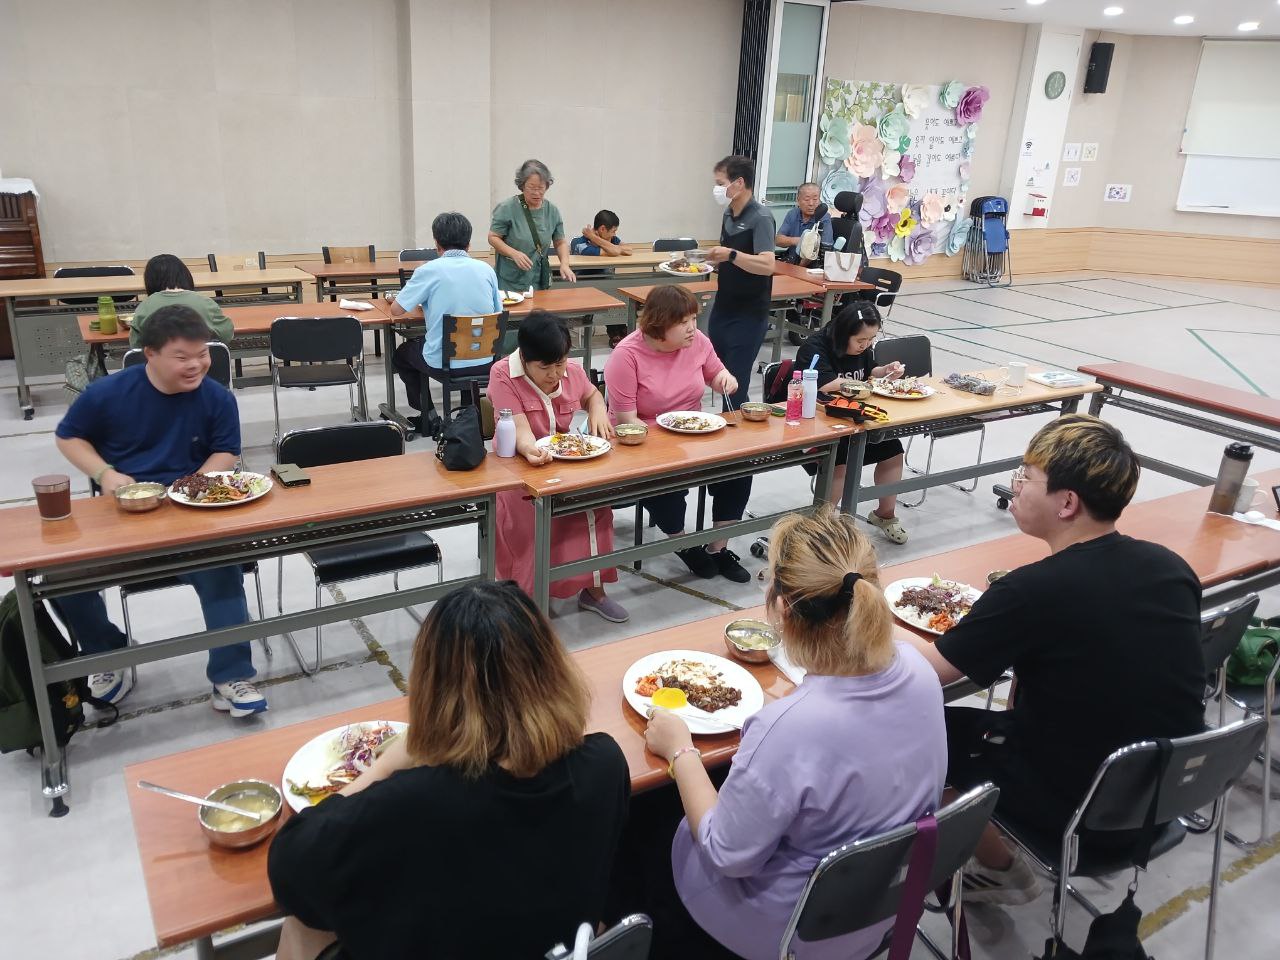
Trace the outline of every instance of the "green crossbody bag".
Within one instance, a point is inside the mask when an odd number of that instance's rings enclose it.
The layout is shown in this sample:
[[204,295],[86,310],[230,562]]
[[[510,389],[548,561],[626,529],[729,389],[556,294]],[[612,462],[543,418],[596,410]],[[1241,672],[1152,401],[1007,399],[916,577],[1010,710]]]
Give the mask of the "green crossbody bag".
[[1247,686],[1263,686],[1275,664],[1277,652],[1280,647],[1280,617],[1265,620],[1254,618],[1238,645],[1228,659],[1226,666],[1227,679],[1232,683]]

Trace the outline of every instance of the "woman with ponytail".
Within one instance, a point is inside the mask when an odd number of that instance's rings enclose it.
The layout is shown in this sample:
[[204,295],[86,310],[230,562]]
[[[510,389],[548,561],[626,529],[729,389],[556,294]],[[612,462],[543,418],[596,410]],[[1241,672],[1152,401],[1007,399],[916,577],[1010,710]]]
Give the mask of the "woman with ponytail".
[[[811,871],[822,857],[839,846],[902,825],[938,808],[947,764],[941,690],[929,663],[909,644],[894,642],[892,614],[883,596],[873,548],[851,518],[825,506],[813,515],[791,515],[774,526],[770,539],[769,616],[792,662],[808,671],[804,680],[790,695],[769,704],[747,722],[727,779],[718,791],[701,762],[685,722],[668,711],[655,711],[645,732],[648,749],[670,762],[685,815],[676,832],[671,854],[675,888],[690,917],[723,948],[750,960],[776,958],[782,933]],[[798,958],[865,958],[877,948],[892,922],[887,922],[827,941],[798,944]]]

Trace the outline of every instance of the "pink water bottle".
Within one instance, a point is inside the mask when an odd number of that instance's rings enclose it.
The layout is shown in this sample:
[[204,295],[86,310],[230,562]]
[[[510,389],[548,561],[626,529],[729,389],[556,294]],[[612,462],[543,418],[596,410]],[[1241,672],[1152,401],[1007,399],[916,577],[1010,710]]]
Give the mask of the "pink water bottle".
[[792,379],[788,386],[785,420],[787,425],[799,425],[802,419],[803,405],[803,395],[802,372],[798,370],[793,372]]

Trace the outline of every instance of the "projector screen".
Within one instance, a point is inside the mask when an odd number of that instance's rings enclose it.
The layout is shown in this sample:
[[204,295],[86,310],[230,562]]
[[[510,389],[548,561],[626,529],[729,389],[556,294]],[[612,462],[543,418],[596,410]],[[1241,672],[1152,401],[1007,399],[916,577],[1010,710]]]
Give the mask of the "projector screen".
[[1280,159],[1280,41],[1223,41],[1205,40],[1203,46],[1182,142],[1182,153],[1192,155],[1249,158]]

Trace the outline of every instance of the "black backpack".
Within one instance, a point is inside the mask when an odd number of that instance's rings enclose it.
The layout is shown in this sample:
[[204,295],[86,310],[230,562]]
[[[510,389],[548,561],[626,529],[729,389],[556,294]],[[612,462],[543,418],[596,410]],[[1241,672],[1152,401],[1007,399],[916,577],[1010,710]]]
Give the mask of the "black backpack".
[[[19,614],[16,592],[11,591],[0,602],[0,753],[22,750],[32,751],[42,743],[24,635]],[[47,693],[58,743],[63,746],[84,723],[84,703],[118,714],[114,705],[90,697],[87,682],[82,678],[49,683]],[[75,648],[63,635],[42,602],[35,605],[35,617],[41,655],[46,665],[75,657]],[[113,716],[101,725],[108,725],[116,720]]]

